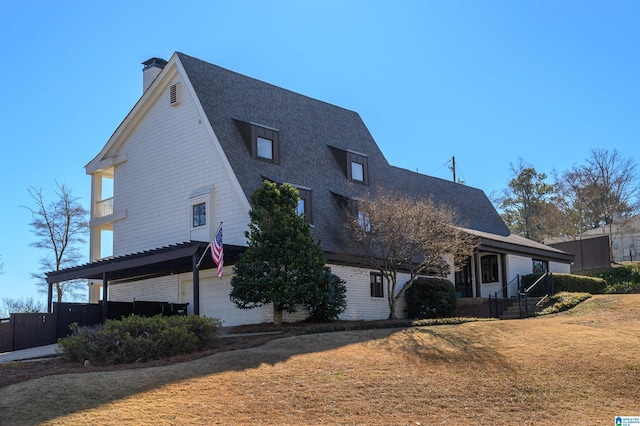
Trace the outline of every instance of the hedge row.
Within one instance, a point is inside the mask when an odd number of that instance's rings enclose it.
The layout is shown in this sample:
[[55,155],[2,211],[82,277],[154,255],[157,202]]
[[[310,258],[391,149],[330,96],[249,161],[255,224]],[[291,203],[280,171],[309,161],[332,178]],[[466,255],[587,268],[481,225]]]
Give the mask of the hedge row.
[[[553,286],[556,293],[561,292],[587,293],[594,294],[604,294],[607,286],[606,280],[600,278],[576,275],[572,274],[562,274],[558,273],[552,275],[553,279]],[[540,276],[539,274],[531,274],[523,276],[523,283],[525,288],[533,284]],[[541,283],[531,291],[533,296],[538,295],[543,296],[546,291],[545,283]]]
[[103,326],[79,327],[75,323],[71,325],[72,335],[58,340],[64,359],[76,362],[88,362],[99,365],[143,362],[192,352],[202,348],[218,334],[221,323],[219,319],[195,316],[164,316],[144,317],[133,315],[119,320],[107,320]]

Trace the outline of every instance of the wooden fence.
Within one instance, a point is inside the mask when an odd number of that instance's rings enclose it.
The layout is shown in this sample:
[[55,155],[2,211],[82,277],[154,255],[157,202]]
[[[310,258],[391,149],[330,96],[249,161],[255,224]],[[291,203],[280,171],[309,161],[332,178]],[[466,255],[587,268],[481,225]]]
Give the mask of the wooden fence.
[[[40,346],[56,343],[58,338],[65,337],[70,334],[70,325],[75,322],[80,326],[100,325],[102,316],[102,304],[67,303],[53,303],[53,313],[23,313],[11,314],[9,319],[0,319],[0,353]],[[138,301],[134,302],[108,302],[107,311],[107,319],[117,319],[134,314],[142,316],[165,315],[186,315],[188,304],[182,304],[147,301]]]

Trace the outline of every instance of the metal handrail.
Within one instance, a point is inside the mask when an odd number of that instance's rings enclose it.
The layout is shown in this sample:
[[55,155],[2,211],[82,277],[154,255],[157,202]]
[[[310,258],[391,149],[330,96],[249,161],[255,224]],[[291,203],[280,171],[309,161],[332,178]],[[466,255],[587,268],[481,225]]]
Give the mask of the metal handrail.
[[[499,294],[504,294],[506,288],[507,292],[508,297],[508,287],[516,280],[518,280],[518,284],[520,281],[520,274],[515,277],[499,290],[494,293],[493,303],[495,304],[495,313],[496,317],[502,314],[499,310],[498,301],[501,297],[498,297]],[[489,294],[490,316],[493,316],[494,312],[492,305],[492,301],[491,294]]]
[[529,293],[540,281],[541,283],[542,279],[548,277],[546,276],[551,276],[551,273],[547,272],[546,272],[538,278],[532,285],[522,291],[526,294]]

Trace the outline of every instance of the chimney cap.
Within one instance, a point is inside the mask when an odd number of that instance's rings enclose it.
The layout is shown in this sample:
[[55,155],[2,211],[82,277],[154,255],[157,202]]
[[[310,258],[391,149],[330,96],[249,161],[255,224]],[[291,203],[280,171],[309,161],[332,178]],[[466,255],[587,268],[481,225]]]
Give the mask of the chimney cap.
[[141,63],[145,66],[143,70],[144,71],[150,68],[155,67],[162,69],[166,66],[167,62],[166,60],[160,58],[154,57],[143,62]]

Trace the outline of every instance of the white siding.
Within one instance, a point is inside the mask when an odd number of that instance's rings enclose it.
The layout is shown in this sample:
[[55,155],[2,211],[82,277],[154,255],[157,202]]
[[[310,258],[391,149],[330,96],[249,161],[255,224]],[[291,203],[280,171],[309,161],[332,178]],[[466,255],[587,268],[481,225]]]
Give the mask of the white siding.
[[[481,282],[480,286],[481,290],[479,297],[489,297],[489,295],[494,296],[496,292],[499,292],[502,288],[504,284],[502,282],[502,256],[499,254],[488,252],[480,252],[477,258],[477,270],[480,271],[480,276],[476,278]],[[498,281],[491,283],[482,283],[482,277],[481,258],[486,255],[497,255],[498,265]]]
[[114,171],[114,208],[118,211],[126,211],[126,218],[114,223],[113,244],[113,255],[121,255],[191,240],[191,216],[189,200],[194,191],[206,187],[213,187],[210,198],[213,205],[209,207],[208,239],[215,232],[220,221],[224,221],[225,231],[225,243],[245,245],[244,231],[249,220],[246,205],[234,189],[233,178],[225,167],[226,162],[217,155],[218,151],[214,146],[217,142],[206,121],[200,118],[196,103],[187,90],[183,90],[182,103],[177,107],[170,106],[166,86],[155,102],[138,122],[119,149],[117,154],[126,154],[127,161],[117,165]]
[[566,263],[552,262],[550,260],[549,265],[549,272],[554,273],[570,274],[570,264]]
[[508,294],[509,297],[513,297],[517,296],[518,288],[517,289],[518,283],[516,278],[519,274],[521,276],[533,273],[533,263],[532,258],[515,255],[507,255],[507,278],[509,283]]

